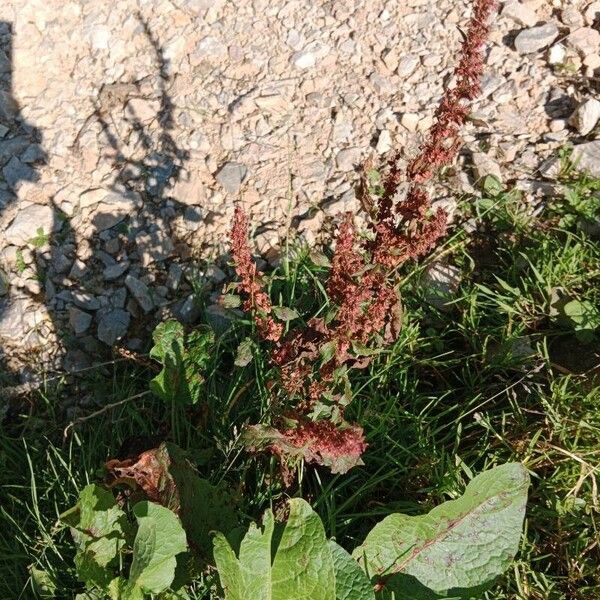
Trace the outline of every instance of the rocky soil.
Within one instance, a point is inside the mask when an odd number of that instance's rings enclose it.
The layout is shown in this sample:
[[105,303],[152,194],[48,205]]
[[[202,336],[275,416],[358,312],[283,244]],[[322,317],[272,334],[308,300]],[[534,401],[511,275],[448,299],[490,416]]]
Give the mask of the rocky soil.
[[[469,10],[469,1],[429,0],[316,1],[284,0],[125,0],[115,3],[57,0],[6,0],[0,23],[0,345],[5,369],[27,365],[74,372],[86,368],[116,344],[134,350],[142,349],[156,320],[170,313],[190,324],[200,317],[199,288],[215,289],[226,277],[227,234],[236,201],[243,202],[256,225],[256,253],[275,260],[279,241],[291,231],[313,245],[324,222],[344,210],[359,210],[354,190],[364,161],[383,164],[393,149],[401,148],[405,159],[413,156],[428,127],[444,86],[449,82]],[[465,131],[465,149],[455,170],[439,186],[437,197],[452,213],[457,192],[474,192],[482,177],[491,174],[518,186],[532,197],[556,194],[557,150],[572,142],[581,165],[600,177],[600,141],[595,140],[600,111],[595,78],[600,68],[600,3],[583,0],[511,0],[501,3],[489,48],[482,96]],[[218,319],[219,308],[209,305],[209,314]]]

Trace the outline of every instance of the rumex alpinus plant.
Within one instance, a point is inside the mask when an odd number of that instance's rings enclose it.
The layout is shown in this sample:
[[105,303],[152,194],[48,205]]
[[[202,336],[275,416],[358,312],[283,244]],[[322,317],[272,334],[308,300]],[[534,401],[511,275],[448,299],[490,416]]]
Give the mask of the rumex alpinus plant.
[[[434,123],[418,154],[409,164],[404,174],[398,167],[398,154],[391,159],[380,197],[373,199],[363,186],[363,205],[368,207],[370,236],[358,241],[352,213],[344,215],[336,240],[336,245],[326,286],[329,298],[335,309],[324,318],[312,317],[303,328],[293,329],[283,337],[283,324],[277,320],[263,282],[252,259],[248,243],[248,219],[239,206],[236,210],[231,236],[233,261],[240,281],[238,287],[245,297],[243,308],[252,313],[259,337],[273,343],[271,361],[278,371],[278,387],[288,397],[274,427],[252,426],[246,430],[246,445],[252,450],[267,450],[283,459],[284,474],[290,475],[289,465],[296,459],[329,466],[333,472],[344,472],[359,463],[366,446],[361,426],[345,422],[344,409],[350,400],[347,370],[365,368],[379,348],[396,340],[401,327],[401,305],[394,278],[395,269],[407,261],[426,255],[445,233],[447,216],[441,208],[432,213],[430,196],[424,187],[442,167],[454,160],[460,147],[459,132],[468,115],[468,103],[479,95],[483,63],[483,48],[489,32],[488,22],[495,7],[495,0],[475,0],[471,19],[463,41],[460,61],[454,72],[454,85],[446,89],[435,115]],[[408,182],[408,192],[402,200],[397,198],[400,185]]]

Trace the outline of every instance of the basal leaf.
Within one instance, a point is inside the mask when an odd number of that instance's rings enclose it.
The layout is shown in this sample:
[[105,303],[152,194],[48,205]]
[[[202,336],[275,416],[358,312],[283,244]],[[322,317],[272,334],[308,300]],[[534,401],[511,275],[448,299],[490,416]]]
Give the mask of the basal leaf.
[[336,600],[375,600],[375,596],[372,585],[365,573],[360,566],[352,556],[336,543],[330,540],[329,544],[334,564],[336,587]]
[[62,520],[71,526],[71,531],[77,547],[75,562],[77,573],[80,579],[90,585],[107,586],[113,576],[112,571],[119,553],[125,544],[126,532],[128,528],[125,514],[118,506],[112,493],[96,485],[92,484],[87,486],[81,491],[77,506],[61,516]]
[[163,361],[165,357],[174,352],[174,348],[179,348],[179,352],[183,353],[184,335],[185,335],[183,326],[178,321],[170,320],[159,324],[155,329],[152,336],[153,337],[154,345],[150,351],[150,356],[159,361]]
[[253,525],[241,542],[238,557],[222,533],[214,538],[214,554],[226,600],[332,600],[336,600],[336,582],[332,553],[319,517],[303,499],[292,499],[289,503],[289,517],[286,524],[276,528],[273,515],[270,510],[266,512],[262,531]]
[[166,401],[174,401],[186,404],[193,404],[198,401],[204,380],[203,373],[211,357],[211,352],[214,341],[214,333],[210,330],[196,330],[186,337],[182,324],[176,321],[167,321],[158,325],[153,333],[154,345],[150,352],[150,356],[161,363],[163,367],[161,371],[150,383],[150,390],[159,397]]
[[141,488],[149,500],[156,502],[168,508],[180,517],[193,553],[203,562],[209,558],[212,550],[211,532],[216,530],[228,532],[238,524],[233,502],[228,492],[222,486],[214,486],[199,476],[187,459],[185,452],[174,444],[162,443],[158,448],[146,451],[133,460],[120,461],[112,460],[105,464],[112,478],[111,485],[122,484]]
[[133,553],[133,561],[131,567],[128,588],[133,593],[136,588],[148,593],[159,593],[167,589],[174,579],[177,555],[187,550],[187,546],[185,533],[177,516],[171,510],[154,503],[143,501],[134,506],[133,511],[138,523],[138,531],[134,542]]
[[462,497],[442,504],[426,515],[410,516],[399,514],[390,515],[374,527],[364,542],[353,554],[361,563],[373,581],[384,587],[383,598],[409,599],[414,600],[444,597],[471,598],[474,589],[488,584],[508,568],[518,549],[525,509],[529,479],[527,471],[519,463],[511,463],[487,471],[474,478],[467,487]]

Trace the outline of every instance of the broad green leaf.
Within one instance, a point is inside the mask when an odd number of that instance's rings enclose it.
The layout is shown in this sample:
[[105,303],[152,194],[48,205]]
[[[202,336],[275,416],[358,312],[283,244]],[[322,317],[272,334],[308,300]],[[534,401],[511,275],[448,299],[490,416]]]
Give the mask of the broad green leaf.
[[490,583],[508,568],[518,549],[525,509],[529,479],[527,471],[520,463],[510,463],[487,471],[474,478],[467,487],[462,497],[442,504],[426,515],[410,516],[399,514],[390,515],[374,527],[364,542],[352,555],[361,563],[373,581],[385,586],[381,598],[414,600],[444,597],[470,598],[475,589]]
[[187,550],[186,535],[177,516],[171,510],[154,503],[143,501],[134,506],[133,511],[138,523],[138,529],[133,548],[133,561],[131,567],[128,585],[131,598],[138,598],[136,588],[148,593],[159,593],[167,589],[174,579],[177,555]]
[[365,573],[360,566],[352,556],[336,543],[330,540],[329,545],[331,551],[334,564],[336,587],[336,600],[375,600],[375,596],[372,585]]
[[253,359],[253,355],[254,343],[251,338],[247,337],[240,343],[237,349],[236,356],[234,363],[236,366],[243,367],[247,366]]
[[240,296],[235,294],[223,294],[220,298],[220,303],[223,308],[230,309],[236,308],[240,306],[242,302]]
[[241,543],[238,557],[223,534],[216,534],[214,541],[214,555],[226,600],[336,600],[336,584],[333,558],[330,546],[326,539],[324,529],[319,517],[303,499],[292,499],[289,503],[289,519],[282,529],[276,528],[273,515],[270,510],[266,512],[262,531],[253,524]]
[[113,577],[112,572],[117,557],[125,542],[126,532],[128,528],[125,514],[118,506],[112,493],[96,485],[92,484],[87,486],[81,491],[77,506],[61,515],[61,519],[70,526],[77,548],[75,563],[78,575],[80,579],[90,585],[106,586]]
[[300,316],[296,310],[287,307],[279,306],[274,306],[272,309],[275,316],[279,319],[283,321],[290,321],[298,318]]
[[153,333],[154,344],[149,355],[163,365],[161,372],[150,382],[150,388],[153,393],[164,400],[170,402],[174,401],[186,404],[193,404],[198,401],[204,380],[203,373],[211,357],[211,353],[214,342],[214,333],[209,330],[196,330],[186,337],[183,326],[179,322],[171,320],[158,325]]
[[492,196],[496,196],[502,192],[504,188],[502,184],[496,176],[490,175],[486,175],[483,181],[483,190]]
[[154,345],[150,351],[150,357],[162,362],[167,356],[176,351],[175,348],[178,348],[180,353],[183,354],[183,349],[185,332],[182,324],[174,320],[170,320],[159,324],[155,329],[152,335],[154,343]]

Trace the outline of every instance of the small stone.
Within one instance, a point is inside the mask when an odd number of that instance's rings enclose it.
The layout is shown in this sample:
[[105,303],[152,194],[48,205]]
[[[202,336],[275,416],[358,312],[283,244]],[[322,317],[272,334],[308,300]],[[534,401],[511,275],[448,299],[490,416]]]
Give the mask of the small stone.
[[43,160],[46,156],[44,152],[41,147],[37,144],[31,144],[20,157],[20,161],[24,163],[35,163]]
[[169,267],[168,276],[167,275],[166,285],[170,290],[175,291],[177,290],[180,284],[183,273],[183,269],[180,265],[176,263],[172,263]]
[[584,57],[591,54],[598,53],[600,46],[600,32],[590,27],[581,27],[568,35],[565,41],[566,45],[577,51]]
[[128,217],[134,216],[137,212],[137,208],[143,204],[141,197],[137,192],[128,192],[126,196],[113,192],[105,194],[103,200],[97,206],[92,222],[97,232],[101,232],[110,229],[118,224]]
[[204,312],[205,318],[208,323],[218,334],[222,334],[229,329],[232,323],[232,314],[218,304],[214,304],[206,307]]
[[192,324],[196,322],[202,313],[201,303],[196,298],[194,294],[190,294],[187,299],[178,305],[174,310],[176,315],[179,320],[186,324]]
[[50,316],[45,307],[38,305],[33,306],[28,298],[21,297],[14,299],[4,299],[0,305],[0,340],[7,339],[19,343],[21,349],[25,349],[33,346],[38,346],[43,340],[36,333],[44,323],[50,321]]
[[380,154],[384,154],[389,151],[392,147],[392,140],[390,132],[387,130],[382,130],[379,135],[378,141],[376,147],[376,151]]
[[407,77],[411,75],[416,69],[420,62],[419,57],[410,55],[400,58],[396,72],[399,76],[403,77]]
[[103,276],[105,280],[110,281],[117,279],[125,273],[129,267],[129,262],[125,261],[124,262],[115,264],[110,266],[106,267],[103,272]]
[[520,32],[515,39],[515,49],[521,54],[527,54],[535,52],[549,45],[558,37],[559,33],[557,26],[553,23],[547,23],[543,25],[526,29]]
[[425,288],[425,297],[428,303],[442,311],[448,311],[452,309],[450,302],[457,291],[461,281],[461,272],[459,268],[439,262],[434,262],[426,271],[421,280]]
[[126,310],[118,309],[102,309],[98,314],[98,324],[97,337],[100,340],[111,347],[115,342],[126,334],[130,321],[130,314]]
[[88,310],[97,310],[101,307],[99,299],[91,294],[86,292],[75,291],[71,293],[72,301],[81,308]]
[[215,265],[209,265],[204,271],[204,276],[211,280],[213,282],[217,284],[222,283],[227,277],[223,270]]
[[337,153],[336,158],[336,163],[339,170],[345,172],[351,171],[360,161],[361,152],[359,148],[349,148],[347,149],[341,150]]
[[20,210],[4,234],[7,243],[19,246],[25,245],[31,240],[39,237],[40,233],[44,235],[50,235],[60,230],[62,226],[62,221],[58,219],[54,210],[51,206],[34,204]]
[[584,18],[580,11],[574,6],[566,6],[561,12],[561,19],[562,23],[571,29],[581,27],[584,25]]
[[475,152],[472,156],[474,177],[479,181],[483,181],[486,177],[491,175],[500,181],[502,181],[502,173],[499,164],[486,154],[481,152]]
[[550,157],[543,162],[538,169],[541,175],[546,178],[551,180],[557,179],[560,174],[561,170],[561,161],[556,157]]
[[300,69],[305,69],[314,67],[316,63],[316,57],[312,52],[308,51],[301,51],[293,54],[291,60],[292,64],[296,67]]
[[193,171],[182,170],[174,186],[169,191],[169,196],[173,198],[176,202],[186,205],[194,205],[203,204],[206,200],[206,191],[210,175],[202,172],[198,169],[191,170]]
[[87,208],[95,205],[99,203],[106,197],[109,195],[109,192],[101,188],[95,188],[93,189],[89,189],[81,193],[79,197],[79,204],[80,208]]
[[369,77],[369,80],[378,95],[392,94],[395,90],[395,86],[393,84],[388,78],[384,77],[378,73],[373,72]]
[[144,312],[149,313],[154,307],[154,305],[148,288],[145,283],[131,275],[127,275],[125,279],[125,285],[134,297]]
[[124,308],[126,303],[127,297],[127,289],[121,287],[116,290],[110,295],[110,305],[114,308]]
[[73,263],[71,269],[69,273],[69,278],[75,280],[81,280],[88,272],[88,268],[85,262],[77,258]]
[[501,14],[505,17],[509,18],[517,24],[527,27],[532,27],[537,23],[538,19],[536,13],[532,8],[517,1],[510,1],[505,4]]
[[28,181],[35,181],[37,177],[35,171],[29,166],[23,162],[22,162],[15,156],[13,156],[6,166],[2,170],[6,182],[13,191],[17,192],[21,182]]
[[38,296],[42,291],[42,287],[40,282],[38,279],[30,278],[23,280],[21,287],[27,291],[30,295],[34,296]]
[[551,65],[560,65],[564,64],[566,57],[566,48],[561,44],[555,44],[549,49],[548,56],[548,63]]
[[600,119],[600,102],[594,98],[589,98],[580,104],[575,111],[569,121],[572,126],[576,128],[581,135],[587,135],[593,130]]
[[234,162],[227,162],[219,170],[216,176],[216,180],[221,184],[225,191],[231,194],[236,194],[239,190],[242,183],[246,177],[247,173],[247,169],[245,165]]
[[404,113],[400,120],[401,125],[410,132],[416,132],[420,118],[419,114],[413,113]]
[[75,307],[71,306],[69,309],[69,322],[74,331],[76,335],[78,335],[84,332],[88,329],[91,324],[92,320],[92,315]]
[[582,172],[586,172],[596,178],[600,178],[600,140],[590,142],[574,146],[571,157],[576,169]]

